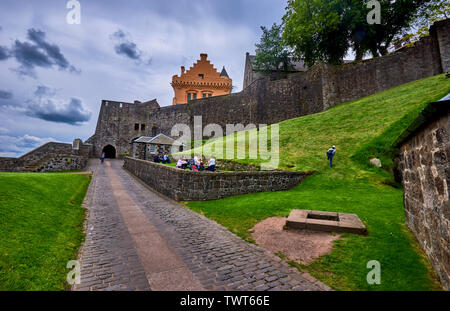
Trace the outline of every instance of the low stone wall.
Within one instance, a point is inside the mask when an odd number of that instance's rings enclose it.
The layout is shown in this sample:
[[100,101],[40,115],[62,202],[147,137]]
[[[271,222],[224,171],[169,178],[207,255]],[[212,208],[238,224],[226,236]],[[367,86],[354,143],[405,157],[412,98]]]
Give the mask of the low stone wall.
[[17,170],[17,168],[22,166],[21,164],[20,166],[18,159],[16,158],[0,157],[0,172],[12,172]]
[[61,156],[55,155],[48,160],[42,167],[37,170],[37,172],[57,172],[64,171],[83,170],[86,166],[88,161],[88,157],[74,156]]
[[220,170],[229,171],[260,171],[260,166],[242,164],[227,160],[216,160],[216,166],[220,168]]
[[400,142],[400,152],[397,160],[398,168],[400,172],[404,189],[404,200],[406,223],[425,251],[445,288],[450,291],[450,206],[449,202],[450,182],[449,178],[450,166],[450,128],[449,109],[450,101],[430,104],[413,124],[413,128],[406,131],[404,137]]
[[80,139],[76,139],[73,144],[50,142],[43,145],[18,158],[0,158],[0,172],[53,172],[58,171],[81,170],[87,165],[89,154],[92,146],[84,144]]
[[224,172],[196,172],[179,169],[165,165],[127,157],[124,163],[124,168],[150,186],[159,192],[169,197],[179,201],[197,201],[212,200],[249,193],[287,190],[297,185],[312,173],[306,172],[284,171]]

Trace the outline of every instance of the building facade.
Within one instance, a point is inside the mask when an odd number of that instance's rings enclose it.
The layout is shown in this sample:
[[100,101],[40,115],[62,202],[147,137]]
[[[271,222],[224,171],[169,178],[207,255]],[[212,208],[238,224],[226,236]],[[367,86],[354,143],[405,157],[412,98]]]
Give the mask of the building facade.
[[138,138],[133,140],[131,144],[131,151],[130,156],[134,158],[145,160],[152,160],[153,156],[166,153],[170,154],[173,152],[181,152],[184,148],[183,144],[179,143],[174,139],[161,133],[153,137],[147,136],[142,136]]
[[172,76],[172,85],[174,92],[173,105],[181,104],[185,104],[191,100],[216,96],[230,94],[232,89],[232,79],[230,79],[224,67],[220,73],[214,67],[207,58],[207,54],[200,54],[200,59],[191,67],[186,71],[184,66],[181,66],[181,72],[180,76],[176,75]]

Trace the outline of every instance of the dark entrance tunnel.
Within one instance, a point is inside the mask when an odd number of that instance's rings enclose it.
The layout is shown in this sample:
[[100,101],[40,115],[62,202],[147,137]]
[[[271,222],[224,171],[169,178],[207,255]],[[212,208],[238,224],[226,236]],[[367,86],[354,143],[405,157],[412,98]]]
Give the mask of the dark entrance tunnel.
[[108,145],[103,148],[102,153],[105,153],[105,158],[109,158],[112,159],[116,158],[116,149],[112,145]]

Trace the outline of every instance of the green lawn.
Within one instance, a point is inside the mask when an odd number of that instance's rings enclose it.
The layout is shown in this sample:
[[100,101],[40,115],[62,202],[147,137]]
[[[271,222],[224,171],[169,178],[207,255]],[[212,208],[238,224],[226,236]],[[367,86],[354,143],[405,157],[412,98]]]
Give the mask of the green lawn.
[[[388,171],[368,165],[369,158],[378,156],[385,167],[392,167],[392,143],[429,102],[439,99],[450,92],[450,80],[442,74],[410,83],[355,101],[339,105],[324,112],[280,122],[280,169],[311,170],[317,172],[291,191],[251,194],[214,201],[184,203],[190,208],[215,220],[245,239],[250,239],[250,229],[259,221],[272,216],[287,216],[292,209],[308,209],[356,213],[366,225],[369,232],[368,236],[362,236],[347,234],[335,243],[331,253],[321,257],[308,266],[295,265],[300,269],[306,270],[319,279],[338,290],[431,290],[440,289],[428,261],[405,225],[402,191]],[[366,281],[367,270],[366,265],[369,260],[378,260],[381,264],[381,285],[369,285]],[[337,153],[334,159],[334,167],[330,168],[326,159],[326,150],[333,144],[337,146]],[[239,162],[259,162],[255,160],[246,159]]]
[[56,173],[0,173],[0,290],[64,290],[69,286],[66,280],[66,276],[69,271],[66,267],[67,261],[77,259],[77,251],[84,237],[83,230],[83,224],[85,213],[81,205],[89,184],[91,176],[87,175]]

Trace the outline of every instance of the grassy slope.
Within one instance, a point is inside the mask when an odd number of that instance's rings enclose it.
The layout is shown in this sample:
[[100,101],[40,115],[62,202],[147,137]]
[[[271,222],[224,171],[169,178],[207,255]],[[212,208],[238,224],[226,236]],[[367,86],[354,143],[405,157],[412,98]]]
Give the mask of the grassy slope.
[[[406,228],[403,209],[402,190],[385,184],[393,184],[393,177],[385,171],[368,165],[368,157],[379,156],[385,166],[392,165],[389,147],[425,106],[429,102],[439,99],[450,91],[450,80],[441,75],[409,83],[356,101],[339,105],[322,113],[280,122],[280,169],[313,170],[318,172],[290,191],[244,195],[215,201],[186,203],[187,206],[217,221],[243,238],[249,238],[249,229],[259,221],[272,216],[286,216],[295,208],[357,213],[367,226],[370,233],[367,237],[352,235],[343,235],[343,239],[337,241],[331,254],[323,256],[310,265],[300,266],[336,289],[369,290],[421,290],[440,289],[434,279],[428,262]],[[368,271],[366,265],[369,260],[378,260],[381,264],[381,285],[367,285],[366,278]],[[337,147],[334,167],[329,169],[325,152],[334,143]],[[246,163],[253,160],[239,160]]]
[[81,205],[91,178],[85,175],[54,173],[0,173],[0,290],[64,290],[68,285],[65,279],[69,271],[66,267],[67,262],[76,258],[77,251],[83,239],[82,225],[84,218],[84,212]]

